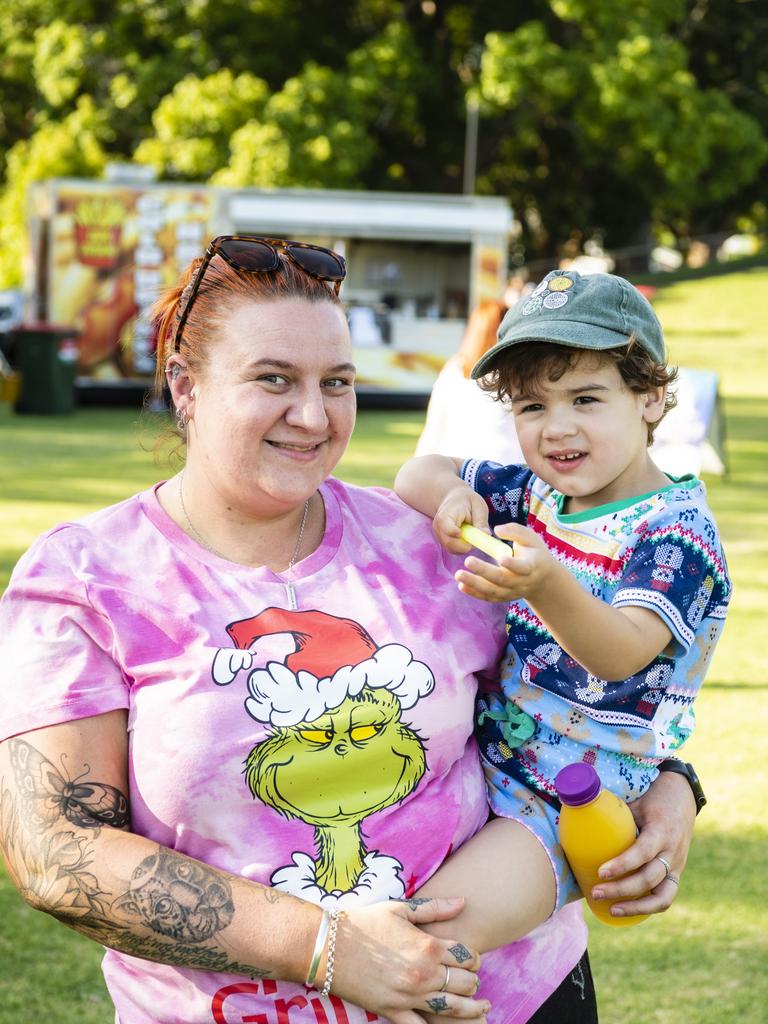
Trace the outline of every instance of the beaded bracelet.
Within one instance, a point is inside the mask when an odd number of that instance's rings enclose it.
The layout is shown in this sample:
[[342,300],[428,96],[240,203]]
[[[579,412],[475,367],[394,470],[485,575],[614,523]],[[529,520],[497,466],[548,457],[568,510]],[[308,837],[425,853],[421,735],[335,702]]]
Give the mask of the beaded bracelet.
[[325,981],[321,990],[321,995],[328,996],[330,993],[334,972],[335,950],[336,937],[339,920],[344,915],[341,911],[334,909],[329,913],[330,919],[328,937],[328,949]]
[[321,921],[316,938],[305,983],[309,987],[313,987],[326,942],[333,913],[323,910]]

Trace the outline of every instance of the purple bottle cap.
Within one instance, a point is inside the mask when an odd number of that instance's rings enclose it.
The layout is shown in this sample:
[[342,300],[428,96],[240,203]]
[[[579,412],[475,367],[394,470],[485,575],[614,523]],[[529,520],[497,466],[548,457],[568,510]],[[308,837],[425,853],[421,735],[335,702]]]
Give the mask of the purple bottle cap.
[[600,778],[594,768],[589,764],[579,762],[568,765],[559,771],[555,779],[555,785],[558,796],[561,802],[569,806],[580,806],[590,802],[597,797],[601,788]]

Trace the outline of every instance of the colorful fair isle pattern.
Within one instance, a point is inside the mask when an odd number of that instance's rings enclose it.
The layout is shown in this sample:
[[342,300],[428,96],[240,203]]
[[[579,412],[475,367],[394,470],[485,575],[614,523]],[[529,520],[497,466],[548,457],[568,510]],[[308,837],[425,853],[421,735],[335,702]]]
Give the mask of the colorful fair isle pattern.
[[[641,606],[654,610],[669,627],[673,638],[670,649],[632,677],[616,682],[599,679],[585,670],[559,646],[525,601],[512,601],[507,614],[508,645],[502,672],[504,697],[531,715],[538,725],[532,738],[513,750],[504,742],[499,723],[486,714],[479,728],[480,747],[487,761],[548,799],[554,795],[553,779],[562,766],[580,759],[594,763],[605,785],[629,801],[642,794],[656,776],[655,765],[681,747],[694,727],[693,704],[721,632],[731,591],[727,567],[702,483],[691,477],[675,481],[661,491],[571,515],[561,513],[565,498],[525,467],[470,461],[462,467],[462,477],[488,502],[491,527],[513,520],[534,530],[588,592],[616,607]],[[481,709],[500,710],[501,698],[489,697]]]

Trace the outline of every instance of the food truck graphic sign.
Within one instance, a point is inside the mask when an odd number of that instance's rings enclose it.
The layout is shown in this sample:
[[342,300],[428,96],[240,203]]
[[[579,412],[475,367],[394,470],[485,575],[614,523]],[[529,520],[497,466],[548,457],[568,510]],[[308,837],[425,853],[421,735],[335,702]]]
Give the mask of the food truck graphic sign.
[[89,182],[64,182],[46,194],[43,188],[32,196],[32,269],[36,282],[34,291],[44,299],[38,315],[50,322],[74,327],[80,335],[80,373],[108,382],[150,377],[154,370],[154,354],[148,312],[160,291],[175,280],[181,268],[200,252],[211,233],[215,197],[203,188],[152,186],[142,189]]

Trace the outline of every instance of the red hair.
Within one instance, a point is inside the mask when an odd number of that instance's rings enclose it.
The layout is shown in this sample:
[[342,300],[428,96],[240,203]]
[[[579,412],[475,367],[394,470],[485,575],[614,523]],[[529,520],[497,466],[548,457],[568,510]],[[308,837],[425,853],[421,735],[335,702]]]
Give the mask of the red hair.
[[[185,323],[179,349],[192,369],[205,364],[207,351],[215,341],[215,329],[238,304],[249,302],[267,302],[297,297],[312,302],[326,301],[340,305],[340,301],[332,287],[306,273],[289,260],[282,258],[277,271],[251,273],[237,271],[219,256],[214,256],[209,263],[195,297],[191,312]],[[157,391],[162,392],[167,360],[173,353],[173,342],[177,323],[188,297],[197,272],[203,260],[202,256],[196,258],[181,274],[175,285],[165,291],[154,304],[151,315],[157,339],[155,385]]]
[[457,353],[464,377],[469,379],[473,367],[484,354],[496,343],[498,328],[507,310],[507,306],[502,301],[488,300],[478,304],[469,318],[461,344]]

